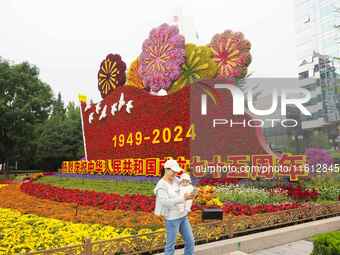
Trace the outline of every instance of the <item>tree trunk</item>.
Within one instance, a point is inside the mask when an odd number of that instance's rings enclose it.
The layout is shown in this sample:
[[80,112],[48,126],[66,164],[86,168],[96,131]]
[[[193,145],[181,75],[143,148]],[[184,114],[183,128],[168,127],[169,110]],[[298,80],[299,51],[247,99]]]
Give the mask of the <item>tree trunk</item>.
[[5,160],[4,163],[5,161],[4,166],[4,171],[5,179],[9,179],[9,172],[8,165],[8,161]]

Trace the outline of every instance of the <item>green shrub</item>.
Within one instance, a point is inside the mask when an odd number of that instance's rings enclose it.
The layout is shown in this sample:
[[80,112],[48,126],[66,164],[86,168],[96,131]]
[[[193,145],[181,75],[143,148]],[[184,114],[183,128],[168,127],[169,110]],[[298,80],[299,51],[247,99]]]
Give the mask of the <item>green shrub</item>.
[[339,255],[340,253],[340,232],[330,232],[332,233],[320,234],[313,238],[313,241],[314,247],[311,255]]

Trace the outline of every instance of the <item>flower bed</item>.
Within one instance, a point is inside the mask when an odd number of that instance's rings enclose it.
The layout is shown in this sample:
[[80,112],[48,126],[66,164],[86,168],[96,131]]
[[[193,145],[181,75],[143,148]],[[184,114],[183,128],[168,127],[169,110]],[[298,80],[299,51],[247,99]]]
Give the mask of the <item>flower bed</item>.
[[[89,206],[107,210],[115,210],[117,209],[125,211],[140,211],[152,213],[154,209],[155,201],[155,196],[145,196],[137,194],[133,195],[126,195],[122,196],[118,194],[110,194],[98,192],[77,190],[75,189],[67,189],[46,185],[29,182],[21,185],[21,190],[27,194],[43,199],[47,199],[58,202],[74,203],[83,206]],[[216,205],[221,206],[226,214],[231,213],[235,215],[253,215],[259,213],[273,212],[277,211],[286,210],[299,207],[300,205],[296,203],[275,203],[277,204],[270,203],[259,205],[253,205],[237,203],[237,202],[232,203],[228,201],[224,203],[218,202]],[[201,204],[201,206],[194,204],[192,211],[200,210],[201,208],[214,206],[215,204],[210,204],[209,202],[206,204]]]
[[149,229],[144,229],[137,231],[131,228],[124,229],[96,224],[81,224],[46,218],[30,214],[22,214],[16,210],[0,208],[0,228],[1,232],[0,245],[0,254],[11,254],[24,253],[33,250],[38,250],[66,246],[72,244],[79,244],[83,242],[85,238],[91,237],[92,240],[105,240],[120,237],[124,237],[140,233],[151,232]]
[[[140,233],[144,231],[156,231],[161,230],[164,226],[163,220],[153,214],[153,207],[150,212],[142,211],[132,211],[129,207],[132,202],[125,200],[127,208],[110,210],[105,210],[99,207],[94,207],[96,201],[107,201],[101,200],[103,195],[112,195],[116,196],[118,194],[108,194],[96,192],[76,190],[70,190],[29,182],[22,184],[21,189],[19,185],[12,185],[4,186],[0,191],[0,201],[1,207],[16,209],[22,213],[35,214],[36,216],[52,218],[66,221],[70,224],[77,223],[82,223],[86,225],[90,228],[100,229],[105,225],[114,229],[118,234],[125,229],[130,228],[129,233]],[[309,203],[294,203],[288,202],[284,203],[256,205],[250,205],[226,202],[222,206],[224,217],[223,221],[216,225],[202,224],[200,211],[198,210],[190,213],[189,217],[194,229],[196,240],[207,240],[212,238],[215,240],[221,237],[235,233],[244,233],[253,229],[263,229],[273,225],[289,223],[293,220],[300,221],[305,218],[310,219],[335,212],[334,210],[340,211],[337,205],[316,205]],[[58,201],[65,195],[66,199],[72,198],[76,198],[82,194],[91,201],[89,206],[75,203],[70,200],[63,202]],[[34,238],[40,234],[35,232],[32,236],[32,242],[31,246],[33,250],[39,249],[39,240]],[[280,195],[287,190],[271,190],[272,194],[276,192]],[[70,244],[77,244],[80,240],[70,239]],[[33,194],[26,194],[20,190],[28,189]],[[163,242],[164,233],[159,237],[158,242]],[[88,232],[84,232],[87,236],[95,240]],[[98,239],[105,239],[98,233]],[[134,239],[129,240],[124,246],[129,246],[129,242]],[[151,238],[151,236],[145,236],[141,241],[147,238]],[[40,232],[42,228],[38,227],[36,231]],[[44,222],[36,221],[40,224],[44,224]],[[35,227],[33,222],[31,231]],[[145,241],[145,245],[151,242]],[[2,226],[0,221],[0,232]],[[50,233],[48,228],[46,234]],[[4,246],[0,242],[0,247]],[[336,209],[330,209],[336,206]],[[12,231],[18,231],[13,228]],[[211,191],[215,192],[212,187]],[[196,209],[200,208],[195,205]],[[53,200],[49,200],[52,196]],[[42,248],[50,248],[46,246]],[[143,246],[142,241],[140,246]]]
[[223,185],[216,188],[217,195],[220,200],[224,202],[225,201],[236,202],[241,204],[254,205],[259,205],[280,203],[287,202],[290,200],[287,193],[283,190],[279,190],[279,193],[276,189],[270,190],[261,189],[255,188],[247,187],[232,185]]
[[[312,219],[317,219],[326,215],[337,215],[340,211],[340,204],[333,203],[332,205],[310,205],[300,208],[272,213],[267,213],[249,216],[231,216],[221,221],[198,224],[193,224],[193,230],[196,241],[212,241],[227,237],[232,237],[237,234],[245,234],[249,232],[263,230],[269,228],[283,226],[289,224],[294,224]],[[112,239],[107,241],[91,242],[87,242],[83,245],[74,246],[62,249],[64,254],[73,254],[76,250],[80,252],[86,249],[89,253],[94,252],[105,255],[108,254],[127,254],[156,251],[164,247],[165,235],[164,230],[151,232],[147,229],[138,231],[142,235],[129,236],[121,238]],[[60,254],[59,251],[50,251],[48,254]],[[179,239],[179,244],[183,244],[183,240]],[[40,254],[47,254],[42,252]]]
[[295,200],[302,201],[307,201],[316,200],[320,194],[314,189],[306,189],[299,186],[295,187],[293,186],[289,186],[284,188],[287,189],[288,193],[288,197],[289,196]]
[[[157,229],[164,225],[161,218],[154,215],[153,212],[149,213],[140,211],[106,210],[84,206],[78,206],[73,203],[66,203],[37,198],[21,192],[19,185],[9,185],[0,190],[0,204],[2,208],[9,208],[17,210],[23,213],[29,213],[41,216],[79,223],[95,223],[113,226],[114,227],[128,227],[136,229],[148,227],[147,228]],[[199,216],[192,213],[191,220],[196,223]]]
[[13,180],[9,180],[5,179],[7,180],[1,180],[0,178],[0,184],[10,184],[14,182]]
[[[94,174],[96,175],[86,174],[68,174],[70,173],[65,174],[59,173],[54,176],[57,177],[70,179],[71,178],[82,180],[104,180],[113,182],[117,181],[122,182],[132,182],[137,183],[142,182],[153,183],[154,185],[160,180],[160,176],[135,176],[113,175],[102,175]],[[209,180],[211,179],[203,178],[199,178],[191,176],[191,180],[194,185],[200,185],[200,182],[205,180]]]
[[121,195],[130,194],[134,194],[138,193],[142,195],[150,196],[154,194],[153,189],[154,191],[155,183],[153,182],[147,181],[147,179],[141,180],[127,179],[129,180],[111,179],[97,179],[74,178],[65,178],[57,176],[50,176],[48,177],[44,177],[38,180],[36,183],[46,184],[62,188],[78,189],[83,190],[90,190],[98,192],[111,193],[117,193]]
[[100,180],[119,181],[127,181],[140,182],[144,182],[146,181],[152,183],[156,183],[159,181],[160,177],[148,176],[133,176],[113,175],[101,175],[81,174],[63,174],[59,173],[55,176],[57,177],[66,178],[74,178],[84,180],[82,179],[89,180]]
[[340,175],[332,174],[334,175],[316,176],[314,177],[309,180],[305,181],[304,184],[308,188],[317,190],[320,193],[319,200],[330,200],[334,201],[337,200],[340,194]]
[[265,213],[269,213],[294,209],[305,206],[304,204],[294,203],[271,204],[257,205],[248,205],[242,204],[228,203],[224,203],[223,208],[222,208],[224,213],[230,213],[236,216],[243,215],[247,215],[249,216],[257,214]]
[[252,215],[264,213],[269,213],[294,209],[305,206],[300,203],[289,202],[288,193],[283,190],[273,190],[270,192],[260,189],[243,187],[232,185],[226,186],[224,185],[215,187],[211,186],[200,186],[198,195],[197,202],[204,207],[218,207],[222,208],[224,213],[234,215],[236,216],[245,215],[251,216]]
[[234,184],[238,184],[240,181],[240,179],[232,178],[222,177],[224,178],[203,178],[199,180],[198,184],[203,186],[206,185],[211,185],[215,186],[217,185]]
[[99,208],[107,210],[116,210],[114,209],[137,211],[151,212],[154,210],[155,202],[155,196],[146,196],[138,194],[131,195],[125,194],[127,195],[122,196],[118,194],[111,194],[99,192],[81,190],[77,189],[68,189],[56,187],[49,185],[28,182],[21,185],[21,190],[26,193],[33,196],[44,199],[48,199],[53,201],[62,202],[73,203],[84,206],[90,206]]

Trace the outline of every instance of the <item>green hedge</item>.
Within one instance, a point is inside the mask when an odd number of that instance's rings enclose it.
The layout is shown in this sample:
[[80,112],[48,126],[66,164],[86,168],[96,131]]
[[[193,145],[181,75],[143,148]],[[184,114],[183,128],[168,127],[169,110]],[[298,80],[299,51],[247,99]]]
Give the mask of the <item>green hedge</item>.
[[317,236],[313,238],[313,241],[314,247],[311,255],[339,255],[340,253],[340,232],[338,231],[339,232],[334,232],[323,234],[317,235]]

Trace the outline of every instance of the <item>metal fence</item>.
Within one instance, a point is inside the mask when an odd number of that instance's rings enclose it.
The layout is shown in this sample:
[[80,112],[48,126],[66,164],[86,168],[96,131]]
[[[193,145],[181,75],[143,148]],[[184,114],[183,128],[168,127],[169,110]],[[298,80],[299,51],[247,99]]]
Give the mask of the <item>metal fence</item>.
[[[252,232],[262,231],[266,229],[280,227],[318,219],[340,215],[340,203],[323,205],[307,205],[300,208],[277,212],[260,214],[249,216],[228,216],[222,221],[213,221],[200,224],[193,226],[193,230],[196,243],[204,243],[232,237],[236,235],[240,235]],[[39,251],[27,253],[27,255],[108,255],[131,254],[149,254],[162,251],[165,241],[165,232],[162,230],[150,233],[131,236],[102,241],[91,241],[91,239],[86,239],[83,244],[48,250]],[[183,240],[179,235],[178,240],[178,245],[183,245]]]

